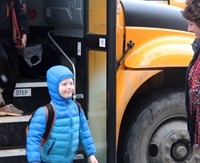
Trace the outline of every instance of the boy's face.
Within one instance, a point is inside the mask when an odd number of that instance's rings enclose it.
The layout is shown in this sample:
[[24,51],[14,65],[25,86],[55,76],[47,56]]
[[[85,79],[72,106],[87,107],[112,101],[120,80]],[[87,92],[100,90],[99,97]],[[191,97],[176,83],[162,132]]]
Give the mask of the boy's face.
[[64,79],[59,85],[59,91],[60,95],[64,98],[68,98],[71,97],[74,92],[75,87],[74,89],[74,83],[73,79],[69,78],[66,79]]

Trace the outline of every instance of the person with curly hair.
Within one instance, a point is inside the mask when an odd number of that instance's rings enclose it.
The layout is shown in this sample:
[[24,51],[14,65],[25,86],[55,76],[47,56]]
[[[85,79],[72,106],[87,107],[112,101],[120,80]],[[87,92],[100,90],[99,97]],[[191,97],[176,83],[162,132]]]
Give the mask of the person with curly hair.
[[193,57],[187,69],[186,76],[186,87],[185,85],[186,91],[186,104],[187,118],[187,123],[188,131],[190,136],[191,146],[195,145],[196,144],[200,145],[200,1],[198,0],[188,0],[186,1],[186,5],[185,7],[181,12],[183,16],[187,21],[188,23],[188,31],[194,33],[196,36],[196,38],[192,44],[192,46],[194,53]]

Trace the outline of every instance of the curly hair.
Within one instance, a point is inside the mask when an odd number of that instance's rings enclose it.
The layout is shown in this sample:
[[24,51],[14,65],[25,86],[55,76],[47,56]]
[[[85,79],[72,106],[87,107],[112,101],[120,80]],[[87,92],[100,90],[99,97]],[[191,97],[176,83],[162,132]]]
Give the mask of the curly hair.
[[186,0],[186,6],[181,12],[184,18],[190,21],[195,22],[195,23],[199,28],[200,26],[200,1],[198,0]]

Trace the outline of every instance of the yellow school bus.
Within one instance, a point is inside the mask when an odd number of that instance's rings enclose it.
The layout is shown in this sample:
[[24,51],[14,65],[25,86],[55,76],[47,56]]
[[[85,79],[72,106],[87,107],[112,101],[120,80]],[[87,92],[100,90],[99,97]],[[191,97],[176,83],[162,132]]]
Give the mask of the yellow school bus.
[[170,5],[182,8],[184,8],[185,4],[185,1],[187,0],[144,0],[147,1],[152,2],[156,2]]
[[184,8],[185,5],[185,1],[187,0],[167,0],[169,1],[168,4],[174,6],[181,7],[179,8]]
[[[100,163],[150,163],[195,162],[199,157],[198,149],[190,147],[189,135],[187,131],[187,120],[185,108],[185,96],[184,92],[185,82],[185,72],[193,54],[191,44],[195,38],[194,34],[187,32],[187,23],[183,18],[178,7],[156,3],[131,0],[51,0],[26,0],[29,19],[30,33],[28,37],[28,46],[40,44],[43,50],[41,62],[29,64],[20,55],[20,74],[14,95],[16,107],[24,110],[25,114],[19,117],[0,117],[1,126],[0,131],[1,140],[0,163],[13,162],[26,163],[25,134],[25,127],[31,114],[36,108],[49,102],[46,80],[46,70],[53,65],[61,64],[69,67],[74,72],[76,89],[74,98],[81,103],[88,120],[97,150],[96,156]],[[87,162],[87,158],[82,149],[80,148],[75,158],[75,162]]]

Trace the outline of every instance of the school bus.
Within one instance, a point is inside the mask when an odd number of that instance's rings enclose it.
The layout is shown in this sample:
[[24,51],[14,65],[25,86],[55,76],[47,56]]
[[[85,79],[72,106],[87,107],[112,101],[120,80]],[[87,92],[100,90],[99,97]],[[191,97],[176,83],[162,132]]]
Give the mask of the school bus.
[[168,0],[168,4],[174,6],[181,7],[179,8],[184,8],[185,4],[185,1],[187,0]]
[[[193,54],[191,44],[195,38],[194,34],[187,32],[187,22],[183,19],[179,8],[161,4],[130,0],[84,0],[26,0],[29,19],[30,32],[27,46],[42,45],[42,55],[33,55],[33,59],[26,60],[20,55],[20,73],[14,94],[16,107],[24,111],[24,116],[6,116],[0,118],[1,125],[0,130],[1,141],[0,158],[0,163],[27,163],[25,145],[25,128],[32,112],[37,108],[48,103],[49,99],[45,75],[48,68],[54,65],[60,64],[68,66],[74,72],[76,89],[74,97],[83,106],[97,149],[97,158],[100,163],[151,163],[194,162],[199,159],[198,149],[190,147],[189,135],[187,131],[187,121],[184,98],[185,72]],[[81,148],[75,158],[75,162],[87,162],[87,158]]]
[[146,0],[144,1],[156,2],[170,5],[182,8],[184,8],[185,4],[185,1],[187,0]]

